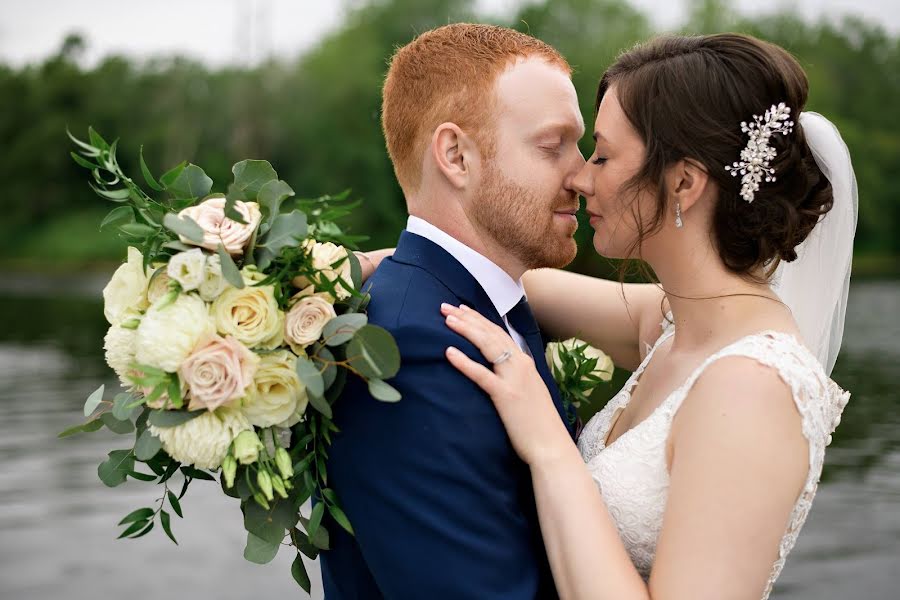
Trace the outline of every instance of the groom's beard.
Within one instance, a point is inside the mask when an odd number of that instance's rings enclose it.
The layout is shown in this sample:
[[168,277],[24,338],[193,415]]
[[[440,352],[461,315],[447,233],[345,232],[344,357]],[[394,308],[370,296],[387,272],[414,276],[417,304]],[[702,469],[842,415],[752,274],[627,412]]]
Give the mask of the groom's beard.
[[482,187],[478,200],[474,204],[472,217],[482,229],[488,232],[496,242],[518,259],[528,269],[547,267],[561,268],[569,264],[577,255],[577,246],[573,237],[577,225],[564,224],[554,217],[554,211],[577,207],[577,199],[574,195],[568,198],[559,196],[551,200],[539,197],[530,190],[511,181],[496,170],[492,169],[485,173],[485,183]]

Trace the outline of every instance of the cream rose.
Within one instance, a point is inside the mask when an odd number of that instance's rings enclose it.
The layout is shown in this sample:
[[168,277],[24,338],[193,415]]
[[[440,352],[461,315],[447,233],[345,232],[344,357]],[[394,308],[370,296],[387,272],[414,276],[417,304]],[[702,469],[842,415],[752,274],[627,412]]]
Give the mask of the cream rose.
[[132,371],[129,366],[135,361],[136,341],[137,329],[124,328],[119,325],[112,325],[105,336],[104,341],[105,358],[107,363],[117,375],[124,388],[131,389],[135,386],[128,377]]
[[139,250],[129,246],[127,250],[127,261],[116,270],[108,284],[104,288],[102,292],[104,300],[104,314],[108,322],[112,325],[116,325],[129,318],[136,316],[148,307],[149,303],[146,295],[148,280],[143,264],[143,256]]
[[262,286],[247,285],[241,289],[227,287],[212,304],[211,310],[218,332],[223,335],[231,335],[250,348],[273,349],[283,344],[284,314],[279,308],[274,296],[274,287],[270,285]]
[[[319,339],[326,324],[332,319],[336,317],[336,313],[332,304],[329,300],[330,294],[314,294],[299,298],[286,314],[285,321],[285,339],[294,351],[298,354],[302,354],[305,348]],[[297,296],[307,293],[308,288]]]
[[[339,300],[349,298],[351,294],[337,279],[341,278],[348,286],[352,286],[351,265],[347,251],[344,247],[336,245],[330,242],[320,243],[308,239],[304,245],[312,260],[312,267],[321,272],[320,276],[335,284],[335,292]],[[292,284],[298,288],[305,288],[311,283],[306,277],[298,276],[293,279]],[[336,267],[331,266],[339,261],[343,261]]]
[[208,302],[213,302],[229,285],[222,274],[220,258],[216,253],[207,257],[205,265],[204,278],[198,288],[198,292],[201,298]]
[[188,406],[190,410],[206,409],[213,410],[243,396],[247,387],[251,386],[260,358],[231,336],[223,337],[215,335],[200,342],[189,357],[183,362],[179,370],[179,375],[190,389],[190,402]]
[[295,371],[296,363],[296,356],[288,350],[280,350],[262,356],[253,384],[242,402],[242,411],[251,423],[259,427],[268,427],[274,425],[289,427],[299,422],[308,405],[308,398],[305,387],[301,382]]
[[180,252],[172,256],[167,266],[167,273],[170,278],[176,280],[181,286],[182,290],[187,291],[195,290],[203,283],[206,274],[205,270],[206,256],[201,249],[195,248],[191,250]]
[[[614,365],[611,358],[603,352],[589,345],[582,350],[587,359],[597,359],[597,364],[591,374],[606,382],[611,380],[614,370]],[[565,351],[571,351],[578,347],[587,344],[578,338],[571,338],[561,342],[553,342],[548,344],[546,350],[546,359],[550,368],[562,372],[562,362],[559,355],[560,347]]]
[[200,340],[215,333],[214,323],[210,317],[207,305],[196,295],[181,293],[174,302],[163,306],[164,300],[159,301],[149,308],[137,329],[136,348],[136,362],[175,373]]
[[260,221],[261,213],[257,203],[251,202],[235,201],[235,208],[245,220],[245,224],[239,223],[226,217],[224,211],[226,200],[224,196],[212,196],[199,204],[185,209],[178,213],[180,217],[187,216],[196,222],[204,232],[203,242],[198,244],[180,235],[182,243],[197,245],[215,251],[221,243],[230,255],[241,255]]
[[166,428],[150,425],[150,432],[161,440],[163,449],[174,459],[182,463],[205,469],[215,469],[220,466],[233,439],[243,431],[252,429],[251,425],[239,410],[224,407],[215,411],[205,412],[199,416],[174,427]]

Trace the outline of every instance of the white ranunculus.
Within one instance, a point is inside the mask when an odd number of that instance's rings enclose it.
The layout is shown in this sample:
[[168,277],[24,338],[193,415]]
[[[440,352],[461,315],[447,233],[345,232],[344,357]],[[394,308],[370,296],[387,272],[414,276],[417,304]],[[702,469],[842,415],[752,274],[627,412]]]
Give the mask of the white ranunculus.
[[138,326],[136,344],[136,362],[161,369],[167,372],[176,372],[200,340],[215,334],[215,327],[206,304],[197,295],[181,293],[173,303],[166,305],[161,301],[150,307]]
[[242,411],[251,423],[259,427],[269,427],[275,425],[289,427],[299,422],[308,405],[308,397],[305,388],[296,373],[296,357],[291,351],[281,350],[262,355],[253,382],[242,401]]
[[246,430],[252,430],[252,426],[239,410],[223,407],[211,412],[207,411],[197,417],[176,426],[167,428],[150,425],[150,432],[161,440],[163,449],[174,459],[182,463],[204,469],[215,469],[220,466],[233,439]]
[[222,274],[220,257],[214,254],[207,257],[204,273],[204,278],[198,289],[198,293],[202,299],[208,302],[212,302],[228,287],[228,283]]
[[104,314],[108,322],[112,325],[118,324],[127,319],[136,316],[149,306],[146,295],[148,279],[143,264],[143,256],[139,250],[129,246],[127,252],[127,261],[116,270],[108,284],[104,288],[102,293],[104,300]]
[[107,363],[114,371],[125,388],[130,390],[135,385],[126,377],[131,370],[128,366],[135,361],[136,337],[137,333],[135,329],[121,327],[120,325],[112,325],[105,336],[104,341],[105,358]]
[[171,279],[178,281],[184,291],[191,291],[197,289],[203,282],[205,278],[205,269],[206,257],[202,250],[195,248],[188,251],[180,252],[171,257],[167,267],[167,273]]

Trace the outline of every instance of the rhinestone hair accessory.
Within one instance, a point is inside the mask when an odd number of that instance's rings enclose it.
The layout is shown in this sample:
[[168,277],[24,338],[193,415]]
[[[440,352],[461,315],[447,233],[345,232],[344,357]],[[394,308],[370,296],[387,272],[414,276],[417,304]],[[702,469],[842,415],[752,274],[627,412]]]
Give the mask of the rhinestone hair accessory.
[[753,200],[763,178],[768,182],[776,181],[774,168],[770,168],[770,161],[776,157],[777,153],[775,149],[769,146],[769,140],[772,135],[779,133],[786,135],[793,131],[794,122],[790,120],[790,108],[783,102],[768,109],[763,116],[753,115],[754,123],[741,122],[741,131],[749,134],[749,141],[740,154],[740,160],[724,167],[734,176],[742,175],[741,197],[750,204]]

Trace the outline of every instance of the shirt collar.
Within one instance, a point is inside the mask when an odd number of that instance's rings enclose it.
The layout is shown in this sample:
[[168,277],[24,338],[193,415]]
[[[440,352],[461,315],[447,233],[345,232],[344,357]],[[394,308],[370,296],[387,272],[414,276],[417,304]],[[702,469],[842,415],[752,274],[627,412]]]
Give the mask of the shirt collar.
[[406,227],[407,231],[425,238],[438,245],[454,257],[476,280],[486,293],[499,314],[504,317],[526,294],[521,279],[517,281],[492,261],[423,219],[410,215]]

